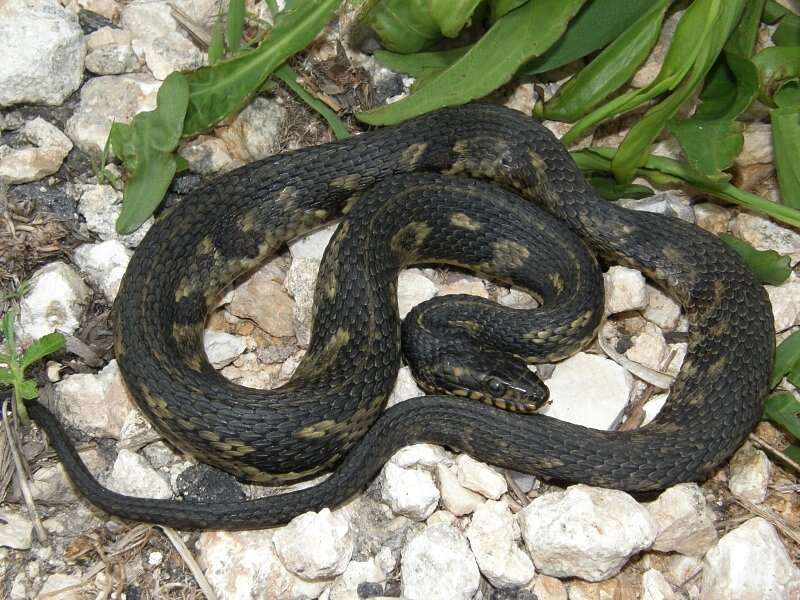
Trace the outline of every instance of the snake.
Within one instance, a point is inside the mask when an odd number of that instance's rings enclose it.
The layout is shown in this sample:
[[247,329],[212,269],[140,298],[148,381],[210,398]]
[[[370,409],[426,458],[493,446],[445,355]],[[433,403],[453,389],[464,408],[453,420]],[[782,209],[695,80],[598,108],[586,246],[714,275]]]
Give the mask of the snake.
[[[413,443],[436,443],[488,463],[566,483],[580,483],[635,492],[659,491],[679,482],[701,481],[738,448],[760,418],[774,356],[774,327],[767,292],[741,259],[719,239],[693,224],[669,216],[628,209],[599,197],[558,139],[536,119],[502,106],[478,103],[440,109],[394,126],[382,127],[350,138],[276,155],[225,173],[163,212],[133,254],[114,305],[116,358],[131,396],[159,432],[178,448],[241,479],[278,485],[328,474],[313,486],[259,499],[220,503],[134,498],[105,489],[84,465],[60,423],[42,404],[30,403],[29,415],[43,428],[77,489],[96,507],[119,517],[189,529],[242,529],[278,526],[305,512],[340,505],[366,487],[396,450]],[[574,334],[596,331],[598,301],[585,297],[598,282],[590,260],[555,249],[548,260],[579,265],[582,275],[558,275],[551,265],[529,267],[526,252],[548,259],[547,252],[530,250],[519,237],[526,230],[571,230],[601,260],[638,269],[682,305],[688,321],[687,353],[664,406],[651,422],[634,430],[604,431],[565,422],[533,410],[542,397],[505,389],[503,351],[515,379],[530,358],[524,346],[495,349],[481,335],[515,346],[512,336],[542,347],[541,357],[552,361],[560,344],[575,350]],[[315,310],[314,335],[305,358],[287,385],[271,391],[248,389],[225,379],[208,364],[202,345],[204,322],[225,286],[283,249],[287,241],[344,215],[327,255],[340,264],[319,278],[314,298],[328,302]],[[472,268],[526,288],[529,276],[540,279],[535,291],[560,305],[571,305],[574,312],[556,325],[515,324],[488,312],[485,300],[460,297],[455,308],[418,308],[407,316],[408,328],[425,331],[441,320],[455,332],[456,346],[477,348],[477,358],[461,363],[448,351],[416,349],[409,363],[436,364],[443,373],[429,382],[434,391],[455,381],[462,393],[425,395],[385,407],[400,364],[398,349],[407,329],[400,325],[395,301],[398,261],[434,259]],[[361,238],[384,238],[379,259],[365,262],[366,249],[347,243],[348,227],[363,204],[373,213]],[[523,210],[537,205],[552,217],[541,226]],[[471,229],[485,247],[475,250],[460,234]],[[382,208],[379,193],[402,197],[392,208]],[[466,197],[454,207],[438,208],[439,198]],[[402,224],[390,234],[376,224],[402,218]],[[570,298],[557,294],[559,286],[572,288]],[[433,238],[434,226],[445,229],[443,237]],[[380,280],[384,291],[363,282]],[[487,373],[475,375],[475,364]]]

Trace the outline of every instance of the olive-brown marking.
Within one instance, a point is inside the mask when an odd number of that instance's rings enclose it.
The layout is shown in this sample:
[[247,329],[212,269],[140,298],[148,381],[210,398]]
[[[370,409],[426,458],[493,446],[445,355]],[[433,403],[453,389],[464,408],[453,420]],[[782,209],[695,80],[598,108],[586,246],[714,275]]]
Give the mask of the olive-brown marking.
[[471,231],[477,231],[481,229],[481,224],[477,221],[473,220],[470,216],[462,212],[455,212],[450,215],[450,225]]

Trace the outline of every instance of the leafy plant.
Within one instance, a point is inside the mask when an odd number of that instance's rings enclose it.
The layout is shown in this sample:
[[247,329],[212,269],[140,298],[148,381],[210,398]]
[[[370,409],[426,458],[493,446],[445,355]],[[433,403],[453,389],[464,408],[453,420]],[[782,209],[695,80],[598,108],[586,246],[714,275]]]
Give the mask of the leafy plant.
[[778,286],[787,280],[791,274],[790,257],[778,253],[772,250],[760,251],[752,247],[749,243],[724,233],[720,238],[739,254],[755,274],[760,278],[763,283]]
[[0,366],[0,384],[13,387],[18,413],[22,422],[27,423],[28,418],[23,401],[37,398],[39,394],[36,382],[25,377],[25,370],[30,366],[48,355],[63,349],[65,345],[64,337],[58,333],[47,334],[34,342],[18,358],[16,342],[13,326],[15,315],[14,311],[9,311],[3,316],[2,323],[3,334],[5,339],[4,349],[0,354],[0,362],[6,366]]

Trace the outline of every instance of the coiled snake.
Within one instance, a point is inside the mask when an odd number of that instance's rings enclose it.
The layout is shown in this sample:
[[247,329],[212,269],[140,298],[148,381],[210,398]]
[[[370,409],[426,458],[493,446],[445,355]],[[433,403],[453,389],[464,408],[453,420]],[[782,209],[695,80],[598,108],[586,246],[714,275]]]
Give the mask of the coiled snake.
[[[127,518],[187,528],[255,528],[284,523],[299,513],[339,504],[364,487],[396,449],[416,441],[442,444],[490,463],[568,481],[638,491],[661,489],[677,482],[700,479],[736,449],[759,418],[773,358],[774,330],[766,292],[740,260],[712,235],[677,219],[618,207],[597,197],[561,144],[535,120],[505,108],[479,104],[436,111],[396,127],[388,127],[346,140],[275,156],[231,172],[192,194],[158,220],[134,254],[115,305],[117,360],[133,398],[167,440],[205,461],[248,479],[289,482],[335,468],[328,478],[311,488],[237,504],[207,504],[131,498],[104,489],[86,469],[58,423],[40,404],[30,404],[30,414],[45,430],[78,489],[103,510]],[[347,211],[353,198],[385,179],[384,190],[392,189],[391,175],[425,172],[486,179],[544,207],[608,260],[638,268],[669,291],[683,305],[689,320],[688,352],[666,405],[653,422],[637,430],[612,432],[589,429],[536,414],[521,415],[455,396],[429,396],[405,401],[381,412],[399,365],[399,327],[392,299],[396,282],[379,298],[372,288],[355,286],[356,300],[335,300],[316,313],[317,331],[308,353],[313,357],[284,388],[268,392],[243,388],[224,379],[209,366],[202,349],[203,322],[220,289],[279,249],[288,240]],[[520,228],[483,230],[490,250],[472,250],[447,243],[427,248],[425,231],[435,221],[449,220],[450,229],[482,229],[485,205],[479,200],[438,214],[433,191],[429,212],[414,207],[397,245],[424,260],[439,252],[446,262],[472,264],[512,281],[522,274],[524,249],[507,238]],[[338,235],[339,257],[345,266],[320,282],[316,293],[336,298],[347,270],[364,270],[348,282],[374,277]],[[587,311],[599,302],[585,299],[581,287],[566,325],[544,328],[556,342],[574,329],[594,330],[598,322]],[[356,323],[338,321],[348,302],[364,306]],[[422,175],[405,183],[430,190],[441,184]],[[466,334],[476,321],[450,318]],[[507,222],[530,223],[518,210]],[[552,277],[549,294],[557,299],[558,277]],[[474,184],[475,200],[489,184]],[[368,206],[381,201],[365,194]],[[378,264],[393,262],[387,254]]]

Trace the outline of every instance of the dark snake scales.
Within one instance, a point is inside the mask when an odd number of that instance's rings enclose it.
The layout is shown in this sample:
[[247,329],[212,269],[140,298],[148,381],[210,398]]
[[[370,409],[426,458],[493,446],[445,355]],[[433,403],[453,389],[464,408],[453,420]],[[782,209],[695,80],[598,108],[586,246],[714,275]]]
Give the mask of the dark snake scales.
[[[293,481],[335,467],[329,478],[311,488],[237,504],[208,504],[132,498],[105,490],[86,469],[60,425],[43,406],[31,402],[28,412],[45,430],[79,491],[103,510],[125,518],[187,528],[256,528],[285,523],[302,512],[339,504],[364,488],[396,450],[411,443],[425,442],[444,445],[490,463],[561,480],[634,491],[658,490],[683,481],[700,480],[739,446],[760,417],[774,354],[773,319],[765,290],[733,252],[712,235],[677,219],[618,207],[597,197],[562,145],[542,125],[516,111],[488,105],[471,105],[434,112],[395,127],[387,127],[342,141],[275,156],[232,171],[184,199],[152,227],[132,258],[115,305],[117,358],[132,396],[165,438],[201,459],[250,479]],[[356,368],[324,376],[313,365],[300,375],[314,381],[297,394],[297,377],[281,389],[268,392],[234,386],[213,370],[202,355],[203,320],[221,288],[280,249],[286,241],[341,214],[352,196],[395,174],[431,171],[487,179],[538,204],[569,226],[599,255],[611,261],[640,269],[681,303],[689,320],[688,352],[665,406],[653,422],[637,430],[614,432],[594,430],[539,415],[518,415],[457,397],[431,396],[405,401],[383,412],[354,403],[379,398],[392,384],[399,361],[389,344],[368,359],[350,350],[332,320],[323,347],[311,347],[325,364],[365,359],[366,375],[354,375]],[[320,405],[309,385],[321,394],[347,376],[349,389],[334,405]],[[399,328],[389,315],[375,313],[368,322],[386,332]]]

